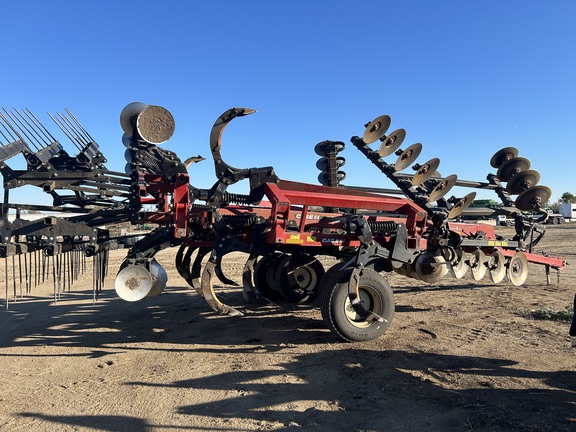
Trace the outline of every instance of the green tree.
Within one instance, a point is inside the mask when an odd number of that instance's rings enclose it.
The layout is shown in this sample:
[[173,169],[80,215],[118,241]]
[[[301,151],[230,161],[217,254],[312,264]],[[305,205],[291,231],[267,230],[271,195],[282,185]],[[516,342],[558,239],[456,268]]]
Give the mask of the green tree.
[[572,194],[569,192],[564,192],[561,197],[561,201],[565,203],[576,203],[576,196]]

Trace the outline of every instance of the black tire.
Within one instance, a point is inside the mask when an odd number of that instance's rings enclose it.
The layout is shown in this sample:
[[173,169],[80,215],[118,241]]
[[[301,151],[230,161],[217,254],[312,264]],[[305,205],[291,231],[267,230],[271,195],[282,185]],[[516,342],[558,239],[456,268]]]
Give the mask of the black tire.
[[325,271],[321,263],[313,256],[303,253],[297,253],[299,254],[289,255],[282,259],[278,265],[276,279],[279,289],[282,294],[288,301],[299,304],[314,301],[317,297],[318,291],[318,287]]
[[343,269],[344,263],[342,262],[338,262],[330,267],[328,270],[326,270],[320,281],[318,288],[318,298],[322,297],[321,296],[325,286],[332,286],[337,280],[334,276],[337,272]]
[[324,286],[320,300],[320,305],[323,319],[332,332],[344,340],[354,342],[361,342],[376,339],[383,335],[391,324],[394,314],[395,304],[393,291],[385,278],[371,269],[364,269],[360,277],[360,284],[359,289],[362,305],[369,310],[383,318],[384,322],[362,320],[356,313],[350,304],[347,285],[353,270],[349,268],[336,272],[333,276],[335,283]]
[[351,272],[352,267],[342,267],[344,263],[338,263],[329,268],[322,279],[319,288],[318,301],[321,311],[323,319],[326,323],[330,314],[326,306],[330,304],[330,297],[335,286],[347,271]]
[[284,299],[279,289],[276,277],[277,267],[279,263],[285,255],[279,252],[275,252],[274,254],[262,257],[255,266],[254,271],[254,282],[257,289],[263,296],[270,300],[274,301]]

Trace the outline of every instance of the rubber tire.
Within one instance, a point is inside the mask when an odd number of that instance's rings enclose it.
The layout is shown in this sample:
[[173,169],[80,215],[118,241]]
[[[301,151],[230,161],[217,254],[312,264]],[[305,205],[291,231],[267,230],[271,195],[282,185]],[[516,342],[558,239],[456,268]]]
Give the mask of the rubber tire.
[[[320,262],[314,257],[305,253],[300,253],[292,255],[288,255],[280,261],[277,268],[276,279],[279,289],[285,299],[293,303],[300,304],[313,301],[317,298],[318,292],[318,287],[325,272],[324,268]],[[293,274],[301,268],[309,274],[311,285],[303,289],[294,278]]]
[[332,286],[337,281],[337,277],[335,280],[334,276],[338,271],[342,270],[345,263],[339,262],[329,267],[325,272],[320,281],[318,288],[318,297],[322,296],[323,291],[325,286]]
[[363,321],[354,321],[347,313],[346,308],[348,300],[348,290],[347,286],[352,272],[351,268],[338,271],[334,275],[334,284],[324,286],[319,300],[323,319],[330,330],[343,340],[353,342],[362,342],[376,339],[382,336],[391,324],[394,315],[395,307],[394,294],[386,279],[375,271],[368,269],[364,269],[360,277],[360,285],[359,290],[361,295],[367,295],[369,300],[373,301],[375,295],[379,298],[380,310],[372,310],[386,320],[382,322],[374,321],[370,323]]
[[285,255],[279,252],[273,253],[275,254],[264,256],[260,259],[255,266],[254,271],[254,282],[257,290],[266,298],[273,301],[282,300],[283,297],[277,285],[276,275],[277,267],[279,263]]

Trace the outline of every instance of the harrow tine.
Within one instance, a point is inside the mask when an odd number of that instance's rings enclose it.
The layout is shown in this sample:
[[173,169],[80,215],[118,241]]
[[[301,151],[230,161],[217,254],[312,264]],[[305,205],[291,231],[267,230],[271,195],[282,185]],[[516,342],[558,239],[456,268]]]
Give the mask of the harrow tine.
[[68,281],[68,288],[69,292],[71,290],[72,280],[72,273],[71,260],[72,256],[70,252],[67,252],[66,255],[67,259]]
[[71,111],[66,108],[65,107],[65,111],[74,122],[88,142],[94,142],[94,140],[82,125],[71,112]]
[[79,276],[84,273],[85,270],[83,264],[83,255],[84,255],[82,250],[79,246],[76,251],[76,264],[77,262],[76,269],[76,280],[78,280]]
[[214,267],[214,271],[218,279],[223,283],[229,285],[236,286],[240,286],[236,282],[232,280],[225,276],[221,268],[221,261]]
[[23,298],[22,283],[22,254],[18,254],[18,262],[19,282],[19,288],[20,296],[21,300]]
[[[0,112],[0,118],[5,122],[4,127],[12,139],[12,141],[16,141],[18,140],[14,138],[14,135],[21,141],[27,144],[26,140],[22,137],[18,131],[10,121]],[[11,118],[9,112],[5,109],[3,108],[4,111],[9,118]],[[35,147],[36,151],[40,151],[40,147],[39,149],[32,141],[33,146]],[[10,133],[10,129],[14,134]]]
[[249,256],[244,265],[242,274],[243,290],[243,294],[244,300],[250,303],[256,302],[260,297],[256,288],[254,280],[254,267],[256,262],[259,255],[252,252]]
[[95,303],[97,295],[97,282],[96,261],[96,257],[97,253],[93,256],[92,275],[92,285],[93,299],[93,303]]
[[[35,138],[37,143],[41,148],[47,146],[52,143],[46,141],[40,132],[34,126],[29,123],[25,116],[21,113],[15,108],[13,108],[14,111],[20,118],[30,129],[26,128],[27,131]],[[23,123],[20,122],[22,127],[25,127]],[[13,116],[16,117],[16,115]]]
[[28,253],[24,253],[24,266],[25,280],[26,294],[30,293],[31,273],[31,271],[29,275],[28,268]]
[[193,253],[197,248],[195,247],[189,247],[184,255],[182,262],[182,276],[191,287],[193,287],[201,296],[201,292],[198,286],[194,286],[191,276],[190,269],[191,257]]
[[176,254],[175,259],[175,267],[179,275],[185,279],[183,271],[182,262],[184,252],[188,247],[188,245],[184,244],[182,244],[179,248]]
[[[37,286],[37,251],[33,251],[32,253],[31,251],[30,262],[30,277],[31,281],[30,286],[30,291],[32,290],[32,286],[35,287]],[[32,273],[34,273],[34,277],[32,280]],[[33,285],[32,283],[33,280]]]
[[58,279],[58,299],[62,298],[61,297],[61,293],[65,291],[65,279],[63,276],[63,254],[57,254],[55,258],[56,258],[57,277]]
[[52,260],[52,267],[53,285],[53,293],[54,301],[57,301],[56,295],[57,293],[56,279],[56,275],[55,262],[53,258]]
[[5,307],[7,311],[9,308],[9,298],[8,291],[9,293],[8,270],[8,260],[7,255],[4,259],[5,267],[5,300],[6,304]]
[[70,291],[70,285],[68,277],[69,276],[68,269],[68,254],[67,252],[63,254],[62,255],[61,261],[62,272],[63,288],[63,292],[66,292],[67,285],[68,287],[68,291]]
[[104,281],[107,274],[107,267],[108,256],[105,250],[94,254],[92,258],[93,266],[92,265],[93,277],[93,303],[95,303],[97,298],[102,290]]
[[188,282],[200,295],[203,295],[201,287],[201,267],[203,258],[209,253],[210,253],[211,249],[207,247],[204,247],[199,249],[196,257],[190,271],[190,276]]
[[42,256],[42,272],[41,270],[42,278],[41,283],[44,283],[47,276],[49,277],[49,257],[40,251],[38,252],[43,255]]
[[13,288],[14,302],[16,302],[17,296],[16,280],[15,269],[15,257],[16,256],[12,255],[12,274]]
[[[108,275],[109,265],[109,249],[106,249],[104,253],[104,259],[105,259],[103,264],[104,266],[104,275],[102,276],[107,277]],[[104,283],[104,279],[103,280],[102,282]]]
[[77,142],[71,133],[67,128],[65,124],[59,119],[56,118],[49,113],[48,114],[48,115],[55,123],[66,136],[79,151],[82,151],[82,148]]
[[48,130],[37,118],[30,110],[26,109],[24,111],[28,117],[39,129],[39,130],[43,131],[44,136],[51,142],[56,142],[57,140],[56,139]]
[[214,292],[213,281],[215,274],[214,270],[219,260],[217,259],[213,260],[214,256],[213,255],[204,269],[201,280],[201,287],[203,296],[206,301],[212,308],[215,311],[222,315],[235,316],[243,316],[244,314],[238,310],[221,302]]
[[[0,114],[9,125],[12,130],[18,137],[22,141],[26,142],[27,144],[29,141],[38,152],[43,147],[37,145],[34,139],[31,139],[26,132],[26,128],[23,129],[21,125],[19,126],[20,122],[13,113],[11,113],[4,108],[3,109],[6,115],[14,124],[10,123],[0,112]],[[28,141],[24,140],[22,137],[23,134],[26,137]],[[18,128],[20,133],[15,129]]]
[[[12,140],[7,137],[2,130],[1,128],[0,130],[0,134],[4,139],[6,142],[6,144],[8,144],[13,141],[14,141],[12,138]],[[5,129],[8,134],[10,135],[9,131],[6,126],[5,126],[3,122],[0,122],[0,126],[1,125],[3,129]]]
[[67,125],[69,131],[73,132],[75,136],[77,141],[81,146],[82,147],[90,143],[89,142],[89,141],[83,134],[74,124],[69,118],[64,115],[60,113],[57,113],[65,124]]
[[28,261],[29,261],[28,265],[29,275],[29,293],[31,293],[33,288],[36,286],[36,263],[35,265],[36,259],[36,251],[32,250],[28,256]]

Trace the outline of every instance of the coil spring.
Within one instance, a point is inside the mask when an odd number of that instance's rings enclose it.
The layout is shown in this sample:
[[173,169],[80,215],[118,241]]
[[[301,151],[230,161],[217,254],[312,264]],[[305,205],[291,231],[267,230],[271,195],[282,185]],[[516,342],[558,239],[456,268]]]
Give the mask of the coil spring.
[[390,233],[396,231],[398,227],[397,223],[393,221],[368,221],[368,224],[373,233]]
[[304,227],[304,231],[309,232],[322,232],[322,228],[317,227],[312,225],[305,225]]
[[201,204],[193,202],[190,206],[191,209],[206,209],[206,205],[205,204]]
[[251,213],[250,214],[238,215],[223,215],[222,217],[225,222],[228,226],[235,227],[241,227],[253,225],[257,220],[257,214]]
[[138,160],[141,164],[141,167],[147,169],[149,172],[154,173],[162,173],[162,163],[145,152]]
[[247,205],[251,204],[250,196],[242,194],[232,193],[227,192],[223,196],[222,202],[223,201],[230,204]]

